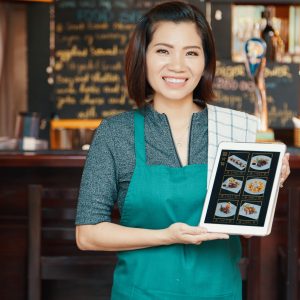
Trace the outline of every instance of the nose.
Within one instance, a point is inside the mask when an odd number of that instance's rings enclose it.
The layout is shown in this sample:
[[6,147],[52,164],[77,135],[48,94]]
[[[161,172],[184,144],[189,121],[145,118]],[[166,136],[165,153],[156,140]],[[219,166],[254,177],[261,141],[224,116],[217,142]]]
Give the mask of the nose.
[[185,68],[185,63],[184,56],[179,53],[173,53],[175,54],[171,55],[168,67],[170,71],[177,72],[175,73],[184,72]]

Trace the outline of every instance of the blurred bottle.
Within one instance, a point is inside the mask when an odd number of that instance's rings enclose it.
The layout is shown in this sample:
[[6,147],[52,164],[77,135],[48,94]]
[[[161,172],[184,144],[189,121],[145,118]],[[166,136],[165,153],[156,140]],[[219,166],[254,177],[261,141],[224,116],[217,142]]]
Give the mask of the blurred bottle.
[[271,9],[267,7],[262,13],[262,19],[266,19],[266,25],[264,29],[262,30],[261,34],[261,38],[265,40],[267,47],[266,53],[266,57],[267,61],[276,61],[276,50],[277,52],[276,45],[277,45],[275,31],[272,25],[272,14]]
[[31,137],[37,139],[39,136],[41,117],[39,113],[35,112],[19,112],[19,114],[17,115],[15,131],[15,137],[18,139],[22,139],[25,137]]
[[276,55],[275,60],[278,62],[283,62],[283,60],[285,52],[285,44],[279,33],[279,31],[275,31],[276,50]]

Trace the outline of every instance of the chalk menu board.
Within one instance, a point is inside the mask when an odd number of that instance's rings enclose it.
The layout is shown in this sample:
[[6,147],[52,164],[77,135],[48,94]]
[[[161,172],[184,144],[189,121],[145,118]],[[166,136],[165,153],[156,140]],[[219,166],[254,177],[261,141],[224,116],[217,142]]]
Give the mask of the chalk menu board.
[[135,23],[142,13],[139,9],[131,10],[131,1],[115,1],[113,8],[112,5],[113,1],[86,1],[67,0],[55,2],[55,93],[57,115],[61,118],[70,118],[89,119],[106,117],[128,109],[132,106],[126,94],[123,67],[123,58],[129,35],[133,28]]
[[[132,108],[133,102],[128,98],[125,85],[124,71],[124,53],[131,33],[137,21],[145,11],[157,4],[167,1],[117,0],[63,0],[55,2],[55,77],[54,92],[57,115],[61,118],[72,118],[83,119],[104,118]],[[199,1],[189,1],[199,6]]]
[[[269,126],[272,128],[293,128],[292,117],[298,115],[299,109],[300,87],[299,64],[277,64],[267,64],[265,72],[266,87],[269,116]],[[254,83],[248,77],[244,63],[235,63],[231,61],[218,61],[217,64],[216,76],[214,84],[214,89],[216,96],[216,102],[218,105],[252,113],[254,112],[254,107],[256,100]]]
[[215,224],[224,224],[254,226],[264,226],[265,221],[270,199],[271,192],[273,184],[280,153],[278,152],[245,151],[237,150],[222,150],[218,168],[216,175],[213,189],[211,194],[210,201],[206,216],[205,222]]

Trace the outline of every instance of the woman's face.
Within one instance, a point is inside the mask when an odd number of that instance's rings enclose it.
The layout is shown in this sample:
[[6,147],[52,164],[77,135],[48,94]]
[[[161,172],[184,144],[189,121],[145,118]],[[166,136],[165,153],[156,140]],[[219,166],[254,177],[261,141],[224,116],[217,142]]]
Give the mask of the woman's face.
[[200,80],[205,66],[205,62],[201,39],[194,23],[190,22],[183,22],[177,23],[165,21],[156,24],[155,30],[151,42],[148,46],[146,54],[147,77],[148,81],[154,92],[154,101],[174,101],[178,100],[189,101],[193,101],[193,91]]

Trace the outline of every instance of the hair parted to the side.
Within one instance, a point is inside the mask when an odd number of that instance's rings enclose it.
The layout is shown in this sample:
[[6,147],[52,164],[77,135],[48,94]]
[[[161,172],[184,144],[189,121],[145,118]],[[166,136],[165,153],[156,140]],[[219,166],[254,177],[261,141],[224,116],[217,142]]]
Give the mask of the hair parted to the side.
[[194,99],[200,99],[206,102],[211,101],[214,95],[212,86],[215,74],[216,64],[215,45],[210,27],[205,17],[198,8],[193,5],[179,1],[172,1],[163,3],[156,6],[146,13],[138,22],[133,32],[129,42],[125,58],[125,72],[129,97],[135,101],[138,107],[142,107],[147,99],[154,93],[147,80],[146,57],[147,48],[152,39],[155,28],[155,24],[162,21],[169,21],[177,23],[184,22],[193,22],[197,27],[202,43],[205,59],[205,66],[202,77],[194,91],[193,95]]

